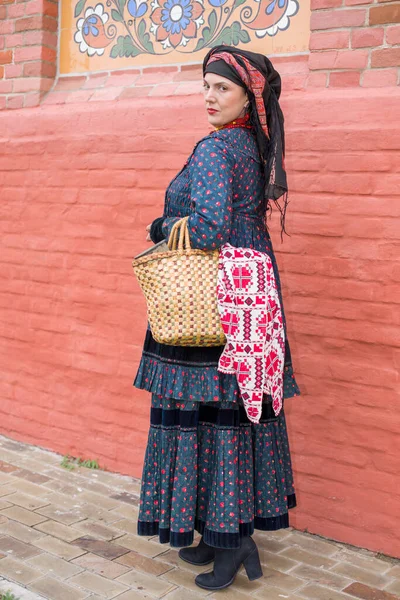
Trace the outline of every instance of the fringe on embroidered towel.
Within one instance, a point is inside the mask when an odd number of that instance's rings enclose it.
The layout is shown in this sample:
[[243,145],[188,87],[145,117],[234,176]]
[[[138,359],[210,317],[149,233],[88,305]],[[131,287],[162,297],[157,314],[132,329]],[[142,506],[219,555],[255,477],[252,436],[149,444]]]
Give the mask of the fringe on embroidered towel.
[[222,325],[227,341],[223,352],[219,360],[218,371],[236,375],[247,416],[252,423],[259,423],[261,417],[263,394],[271,394],[274,413],[278,415],[282,407],[284,362],[285,356],[285,337],[282,314],[272,263],[268,255],[248,248],[236,248],[226,243],[220,250],[217,291],[219,311]]

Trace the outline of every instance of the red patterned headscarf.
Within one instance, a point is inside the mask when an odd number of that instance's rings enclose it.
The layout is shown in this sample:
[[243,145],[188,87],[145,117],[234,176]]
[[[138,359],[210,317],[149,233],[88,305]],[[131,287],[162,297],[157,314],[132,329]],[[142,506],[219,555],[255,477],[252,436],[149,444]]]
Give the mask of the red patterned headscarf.
[[[284,163],[284,122],[283,115],[278,102],[281,90],[281,78],[269,59],[263,55],[227,46],[217,46],[210,51],[204,59],[203,68],[204,75],[208,72],[218,73],[245,87],[249,97],[251,109],[251,119],[256,134],[260,155],[264,165],[265,181],[265,210],[270,209],[270,201],[274,202],[281,214],[282,233],[285,231],[285,216],[287,205],[287,181]],[[225,66],[222,70],[218,68],[222,60]],[[278,202],[279,198],[283,198],[283,202]]]

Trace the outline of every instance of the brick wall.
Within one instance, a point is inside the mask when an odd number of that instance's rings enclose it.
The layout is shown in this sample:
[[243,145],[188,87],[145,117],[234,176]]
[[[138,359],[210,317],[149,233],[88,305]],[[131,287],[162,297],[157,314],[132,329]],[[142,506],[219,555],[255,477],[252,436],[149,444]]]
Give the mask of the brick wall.
[[[146,96],[156,97],[161,96],[167,97],[176,96],[198,95],[202,88],[202,69],[200,64],[162,67],[151,67],[68,76],[59,77],[51,93],[42,100],[42,105],[107,101],[134,99]],[[306,86],[308,75],[308,56],[300,55],[287,57],[276,57],[274,63],[279,70],[282,76],[285,92],[302,89]]]
[[[0,108],[29,109],[0,112],[0,245],[0,420],[2,433],[65,453],[99,459],[105,468],[139,476],[148,429],[149,397],[131,387],[139,357],[146,322],[145,307],[131,270],[131,257],[144,247],[144,227],[160,213],[166,184],[180,167],[196,140],[207,131],[199,90],[200,66],[137,69],[55,78],[57,2],[50,0],[0,0]],[[283,106],[286,117],[288,145],[287,158],[291,196],[288,223],[291,237],[275,244],[282,273],[295,364],[303,396],[288,403],[287,408],[299,503],[292,520],[296,527],[400,557],[398,369],[400,273],[398,259],[400,100],[398,81],[400,37],[399,3],[355,0],[314,0],[309,55],[274,58],[274,62],[283,76]]]
[[[200,69],[196,66],[132,69],[58,78],[55,88],[58,9],[58,0],[0,0],[0,110],[36,106],[44,99],[48,103],[109,101],[146,95],[177,95],[198,92]],[[284,89],[288,92],[301,89],[327,87],[393,87],[400,84],[400,2],[389,0],[312,0],[310,51],[308,55],[277,57],[273,60],[283,76]]]
[[312,0],[312,6],[309,68],[312,74],[309,83],[318,86],[341,87],[354,87],[360,85],[364,87],[380,87],[393,86],[399,84],[400,45],[400,2],[389,0]]
[[15,109],[36,106],[53,85],[56,74],[58,11],[58,0],[0,0],[0,109]]
[[397,317],[400,287],[400,275],[398,259],[400,183],[397,134],[400,116],[396,108],[400,95],[385,91],[380,95],[353,90],[346,93],[326,91],[297,107],[288,104],[286,115],[300,111],[306,124],[306,106],[312,115],[313,128],[289,130],[289,162],[291,195],[290,240],[277,249],[290,309],[289,323],[295,339],[294,353],[304,396],[290,405],[290,430],[300,503],[294,523],[297,527],[398,556],[400,552],[400,522],[397,516],[399,477],[400,420],[397,409],[399,398],[399,325]]
[[[145,330],[145,306],[132,273],[131,257],[145,246],[144,227],[161,212],[165,186],[183,162],[196,140],[208,130],[199,95],[164,98],[150,97],[96,103],[47,106],[20,112],[17,120],[7,112],[0,113],[0,131],[8,143],[0,145],[1,186],[0,331],[0,420],[2,433],[65,453],[99,459],[101,466],[140,477],[148,426],[149,396],[131,388]],[[398,260],[400,92],[385,88],[381,90],[323,90],[312,92],[294,91],[284,99],[283,108],[286,116],[291,197],[288,224],[291,235],[282,246],[274,233],[275,246],[282,273],[295,364],[303,396],[288,402],[287,408],[299,504],[292,521],[296,527],[400,557],[398,368],[399,350],[398,306],[400,295]]]

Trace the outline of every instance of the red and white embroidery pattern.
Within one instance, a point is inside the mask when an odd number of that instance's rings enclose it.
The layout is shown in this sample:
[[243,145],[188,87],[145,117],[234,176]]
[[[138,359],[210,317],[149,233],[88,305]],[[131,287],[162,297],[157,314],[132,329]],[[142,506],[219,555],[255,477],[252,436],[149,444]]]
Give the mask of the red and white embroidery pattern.
[[261,417],[263,394],[271,394],[274,413],[278,415],[282,407],[285,348],[285,339],[281,308],[271,260],[266,254],[247,248],[236,248],[226,243],[220,250],[218,282],[217,290],[219,311],[227,342],[219,361],[218,370],[224,373],[235,374],[237,379],[246,412],[250,421],[258,423]]

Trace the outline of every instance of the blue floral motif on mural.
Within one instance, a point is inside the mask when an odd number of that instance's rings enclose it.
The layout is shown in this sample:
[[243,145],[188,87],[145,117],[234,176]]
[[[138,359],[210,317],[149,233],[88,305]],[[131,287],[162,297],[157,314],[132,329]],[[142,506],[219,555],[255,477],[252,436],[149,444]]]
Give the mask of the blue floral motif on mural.
[[164,9],[161,10],[161,20],[163,25],[168,32],[175,33],[179,33],[181,29],[186,29],[190,22],[192,15],[192,9],[191,0],[168,0],[164,4]]
[[87,19],[86,20],[83,27],[83,34],[87,36],[91,32],[96,38],[99,34],[99,29],[94,25],[96,25],[98,20],[97,17],[92,16]]
[[[91,7],[87,8],[83,18],[78,19],[76,24],[77,28],[74,38],[75,42],[79,44],[80,52],[86,53],[90,56],[97,54],[100,56],[104,54],[105,48],[113,41],[117,31],[115,24],[111,24],[106,28],[106,24],[109,19],[109,15],[104,12],[104,7],[100,2],[94,9]],[[84,2],[80,1],[77,5],[75,12],[76,17],[77,9],[81,4],[81,12],[84,7]]]
[[[109,0],[97,3],[95,7],[85,7],[88,0],[79,0],[74,5],[77,30],[74,39],[82,53],[86,53],[90,56],[103,54],[106,47],[113,43],[110,52],[110,58],[125,57],[134,57],[144,54],[162,55],[174,51],[192,53],[221,44],[235,46],[249,43],[251,39],[249,32],[253,31],[256,37],[274,36],[290,27],[290,19],[299,12],[298,0],[218,0]],[[143,18],[150,8],[148,16]]]
[[247,28],[254,30],[257,37],[261,38],[267,35],[273,36],[277,34],[279,30],[283,31],[289,28],[290,24],[290,17],[296,15],[299,9],[298,0],[258,0],[258,11],[253,19],[253,9],[247,5],[241,12],[241,19]]
[[229,0],[209,0],[210,5],[216,8],[218,8],[224,5]]
[[200,2],[193,0],[166,0],[162,8],[158,7],[151,13],[152,24],[150,31],[155,34],[156,40],[161,42],[164,48],[172,47],[175,48],[180,45],[185,46],[190,39],[196,37],[198,30],[204,22],[202,16],[204,9]]
[[147,11],[148,6],[147,5],[147,0],[128,0],[127,7],[128,13],[134,18],[139,18],[143,16],[144,16]]

